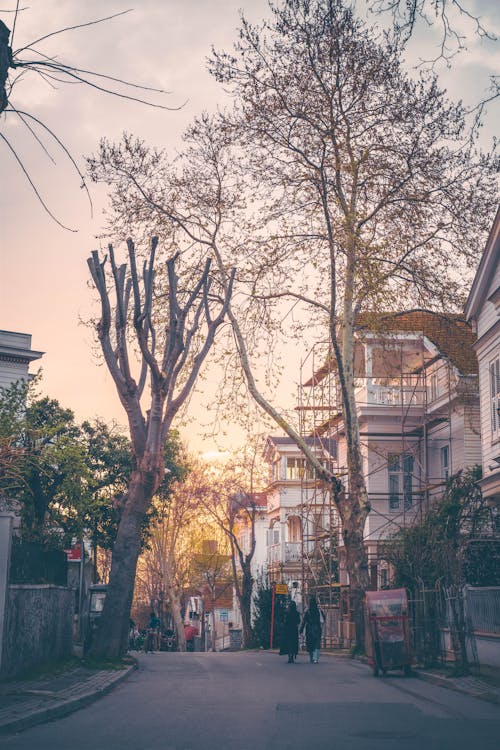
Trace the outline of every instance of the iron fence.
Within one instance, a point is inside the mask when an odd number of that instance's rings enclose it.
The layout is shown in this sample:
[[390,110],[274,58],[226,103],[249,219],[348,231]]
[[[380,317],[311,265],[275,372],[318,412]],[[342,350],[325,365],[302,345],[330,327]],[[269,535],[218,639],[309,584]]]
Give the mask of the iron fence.
[[500,634],[500,587],[488,587],[476,588],[468,586],[465,589],[465,609],[467,617],[473,630],[478,633],[496,635]]

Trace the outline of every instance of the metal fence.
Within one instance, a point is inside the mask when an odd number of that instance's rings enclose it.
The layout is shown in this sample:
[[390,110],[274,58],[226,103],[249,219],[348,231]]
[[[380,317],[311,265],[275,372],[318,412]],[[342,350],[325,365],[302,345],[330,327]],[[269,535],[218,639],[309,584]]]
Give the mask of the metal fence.
[[468,586],[465,589],[465,609],[468,620],[473,630],[477,633],[492,635],[496,635],[500,634],[500,587],[488,587],[476,588]]

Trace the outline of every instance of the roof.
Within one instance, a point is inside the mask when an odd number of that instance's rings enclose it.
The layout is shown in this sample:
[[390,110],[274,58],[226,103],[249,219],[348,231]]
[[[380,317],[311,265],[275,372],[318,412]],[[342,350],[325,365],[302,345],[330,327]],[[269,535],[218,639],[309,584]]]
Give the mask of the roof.
[[9,359],[14,358],[25,362],[29,362],[41,358],[44,352],[31,349],[31,335],[27,334],[3,330],[0,330],[0,359]]
[[[336,441],[332,439],[322,439],[316,436],[308,436],[303,438],[304,441],[308,446],[322,450],[334,457],[336,456]],[[300,453],[300,449],[292,438],[279,436],[268,436],[267,441],[268,445],[271,444],[277,449],[280,447],[290,446],[295,447]]]
[[249,508],[253,504],[257,508],[263,508],[267,507],[267,494],[264,492],[251,492],[245,493],[242,492],[231,495],[230,499],[233,509]]
[[472,284],[472,286],[465,307],[465,317],[469,320],[476,318],[482,307],[497,265],[500,261],[500,206],[499,206],[482,256]]
[[[382,336],[402,332],[423,334],[436,348],[442,356],[450,360],[451,364],[463,375],[477,374],[478,370],[477,358],[473,346],[476,338],[471,326],[462,314],[442,313],[419,309],[409,311],[380,313],[363,313],[358,316],[356,330],[360,333],[376,332]],[[336,370],[336,363],[331,359],[319,368],[305,384],[306,386],[317,385],[329,372]]]
[[478,362],[473,346],[475,339],[474,331],[463,315],[455,314],[438,313],[424,310],[413,310],[407,312],[383,314],[375,321],[377,325],[376,330],[382,333],[392,333],[400,331],[416,333],[421,333],[432,342],[441,355],[447,358],[457,369],[462,375],[477,374],[478,370]]

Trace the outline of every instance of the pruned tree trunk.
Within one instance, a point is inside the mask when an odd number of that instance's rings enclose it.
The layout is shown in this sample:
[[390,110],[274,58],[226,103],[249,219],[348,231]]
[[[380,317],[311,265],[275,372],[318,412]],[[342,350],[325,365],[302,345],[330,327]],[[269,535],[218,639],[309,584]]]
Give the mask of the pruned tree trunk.
[[[157,297],[155,290],[155,264],[158,239],[153,237],[148,261],[144,266],[141,280],[137,270],[135,247],[131,239],[127,241],[129,265],[116,266],[113,245],[108,245],[116,309],[113,317],[105,266],[107,258],[101,262],[96,250],[87,262],[101,302],[101,317],[97,324],[97,330],[104,358],[115,383],[120,400],[127,414],[136,468],[132,473],[113,551],[109,585],[98,630],[91,647],[92,654],[97,657],[118,658],[126,652],[129,615],[133,593],[138,555],[140,550],[141,524],[165,473],[165,446],[173,420],[190,393],[203,363],[213,343],[217,329],[224,320],[231,293],[232,281],[218,298],[212,291],[213,281],[210,274],[210,260],[206,261],[203,270],[185,281],[180,289],[176,269],[177,255],[167,260],[167,319],[161,356],[157,358],[158,339],[152,307]],[[133,379],[129,347],[130,326],[143,359],[138,380]],[[149,408],[144,416],[141,400],[147,379],[150,383]],[[211,315],[214,303],[217,307],[216,315]],[[202,324],[206,328],[201,335]]]

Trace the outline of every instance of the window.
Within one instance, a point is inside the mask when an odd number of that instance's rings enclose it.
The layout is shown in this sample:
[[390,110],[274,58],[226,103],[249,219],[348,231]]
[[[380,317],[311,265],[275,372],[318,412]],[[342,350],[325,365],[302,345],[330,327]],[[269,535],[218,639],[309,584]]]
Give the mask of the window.
[[413,504],[412,492],[413,486],[413,466],[414,460],[412,454],[390,454],[388,457],[388,474],[389,496],[389,510],[396,511],[403,509],[408,510]]
[[441,476],[443,480],[447,482],[449,478],[449,473],[450,469],[449,462],[449,446],[447,445],[440,448],[441,466]]
[[288,538],[290,542],[300,542],[302,535],[302,530],[301,519],[297,517],[290,517],[288,521]]
[[306,464],[306,460],[303,458],[292,458],[288,457],[286,465],[286,480],[299,480],[303,478],[309,479],[313,478],[313,473],[310,467]]
[[490,363],[489,371],[490,375],[491,414],[492,437],[495,438],[500,436],[500,418],[497,410],[499,409],[500,405],[500,358],[497,358]]
[[271,527],[273,528],[268,529],[267,532],[267,538],[268,546],[271,546],[275,544],[278,544],[280,540],[279,537],[279,528]]

